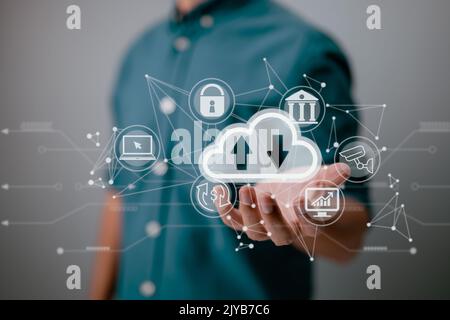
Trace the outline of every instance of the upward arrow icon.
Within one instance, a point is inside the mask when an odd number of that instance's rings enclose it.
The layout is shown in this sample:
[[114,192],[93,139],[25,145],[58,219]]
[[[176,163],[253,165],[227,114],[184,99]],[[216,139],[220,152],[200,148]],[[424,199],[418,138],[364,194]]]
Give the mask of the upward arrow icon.
[[244,137],[241,136],[236,143],[232,151],[233,154],[235,154],[236,162],[236,166],[237,170],[245,170],[247,169],[248,159],[248,155],[252,153]]

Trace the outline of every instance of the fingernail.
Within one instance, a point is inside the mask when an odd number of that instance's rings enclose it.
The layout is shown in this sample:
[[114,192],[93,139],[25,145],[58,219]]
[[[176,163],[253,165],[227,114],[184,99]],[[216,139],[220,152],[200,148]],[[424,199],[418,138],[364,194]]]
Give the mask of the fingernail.
[[265,214],[269,214],[273,212],[274,208],[274,206],[273,201],[266,199],[264,200],[262,200],[260,206],[261,204],[261,211]]
[[251,195],[251,188],[249,187],[245,187],[240,190],[240,202],[244,204],[249,206],[253,203]]

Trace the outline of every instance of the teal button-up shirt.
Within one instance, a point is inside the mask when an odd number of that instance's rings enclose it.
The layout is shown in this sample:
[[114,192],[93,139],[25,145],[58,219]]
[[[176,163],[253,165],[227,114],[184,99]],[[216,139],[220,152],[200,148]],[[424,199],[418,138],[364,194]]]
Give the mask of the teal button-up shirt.
[[[120,128],[138,124],[152,128],[159,136],[162,145],[161,160],[165,157],[170,159],[171,150],[177,142],[172,139],[173,128],[186,128],[193,136],[194,126],[189,109],[186,95],[163,84],[150,95],[145,78],[145,74],[182,89],[189,91],[199,80],[212,77],[224,80],[238,93],[268,86],[269,82],[267,71],[262,58],[266,57],[288,88],[307,84],[302,75],[306,74],[328,84],[322,92],[326,102],[337,104],[351,104],[350,73],[345,58],[333,41],[284,8],[268,0],[209,0],[185,17],[177,16],[162,22],[146,32],[132,45],[123,62],[113,96],[113,111],[116,126]],[[122,198],[124,205],[122,243],[116,297],[120,299],[165,299],[284,298],[308,298],[312,295],[311,264],[307,256],[292,247],[277,247],[269,241],[255,243],[255,248],[234,252],[238,244],[234,231],[224,226],[220,219],[208,219],[197,213],[190,203],[190,184],[199,173],[190,165],[172,166],[169,161],[168,170],[156,170],[135,183],[134,194]],[[259,109],[250,105],[278,106],[280,96],[274,90],[267,95],[265,91],[239,96],[234,116],[216,127],[220,129],[238,119],[247,119]],[[351,119],[329,110],[321,126],[312,133],[322,151],[326,149],[330,133],[332,115],[340,116],[336,124],[339,141],[356,134],[358,125]],[[143,175],[121,170],[114,183],[122,187],[133,182]],[[166,114],[159,108],[159,100],[168,95],[179,104],[173,113]],[[359,187],[352,195],[367,203],[367,190]],[[270,71],[271,81],[278,90],[285,91],[279,80]],[[332,163],[332,154],[323,152],[324,162]],[[248,243],[244,235],[242,241]]]

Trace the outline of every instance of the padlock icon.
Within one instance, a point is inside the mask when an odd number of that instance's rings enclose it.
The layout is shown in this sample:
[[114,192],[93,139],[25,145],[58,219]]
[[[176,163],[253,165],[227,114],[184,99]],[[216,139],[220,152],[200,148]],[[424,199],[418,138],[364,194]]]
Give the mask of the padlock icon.
[[[203,117],[208,118],[217,118],[222,116],[225,112],[225,96],[224,91],[222,87],[214,83],[206,84],[202,89],[200,93],[200,112]],[[212,88],[216,89],[220,93],[215,95],[207,94],[206,91],[211,91]]]

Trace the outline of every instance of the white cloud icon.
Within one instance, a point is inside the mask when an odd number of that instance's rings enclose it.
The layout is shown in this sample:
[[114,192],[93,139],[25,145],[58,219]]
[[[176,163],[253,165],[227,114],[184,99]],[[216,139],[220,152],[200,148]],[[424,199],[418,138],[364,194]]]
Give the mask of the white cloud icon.
[[222,130],[213,143],[204,150],[200,158],[199,165],[202,175],[209,180],[214,181],[245,183],[271,180],[279,182],[287,181],[305,181],[314,176],[319,170],[322,160],[320,152],[316,144],[311,140],[301,136],[298,126],[293,123],[286,112],[275,109],[269,109],[257,113],[245,123],[231,125]]

